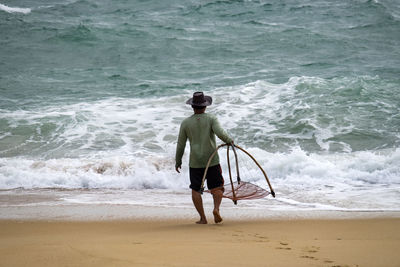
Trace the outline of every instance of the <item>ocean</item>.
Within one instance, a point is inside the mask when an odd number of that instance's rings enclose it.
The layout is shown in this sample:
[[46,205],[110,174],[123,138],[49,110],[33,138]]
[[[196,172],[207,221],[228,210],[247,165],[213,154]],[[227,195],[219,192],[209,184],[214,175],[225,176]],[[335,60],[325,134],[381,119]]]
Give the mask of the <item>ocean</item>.
[[[215,101],[206,111],[215,114],[223,127],[234,139],[235,143],[249,151],[262,164],[278,197],[244,201],[233,207],[236,215],[251,209],[259,213],[293,211],[400,212],[400,2],[395,0],[356,0],[340,1],[318,0],[212,0],[131,1],[79,0],[0,0],[0,207],[98,205],[128,205],[140,207],[191,207],[188,172],[188,144],[183,161],[182,174],[175,173],[174,165],[175,149],[180,122],[193,112],[184,102],[196,91],[203,91]],[[264,186],[264,177],[253,177],[253,183]],[[233,203],[224,199],[223,206],[232,209]],[[226,159],[220,157],[226,178]],[[211,199],[206,197],[205,204],[211,206]]]

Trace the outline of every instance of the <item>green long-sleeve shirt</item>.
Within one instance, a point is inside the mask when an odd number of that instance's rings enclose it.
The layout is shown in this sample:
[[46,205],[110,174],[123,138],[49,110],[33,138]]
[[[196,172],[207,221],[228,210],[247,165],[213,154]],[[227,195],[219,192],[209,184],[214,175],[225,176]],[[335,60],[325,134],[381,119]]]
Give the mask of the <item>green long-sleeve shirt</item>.
[[[189,166],[192,168],[205,168],[209,159],[209,158],[216,148],[216,142],[215,135],[217,135],[220,139],[226,143],[231,143],[232,139],[228,135],[221,127],[216,117],[213,115],[206,113],[194,114],[184,120],[181,124],[176,151],[176,167],[181,166],[187,139],[190,141],[190,155]],[[209,165],[212,166],[219,164],[219,158],[217,153]]]

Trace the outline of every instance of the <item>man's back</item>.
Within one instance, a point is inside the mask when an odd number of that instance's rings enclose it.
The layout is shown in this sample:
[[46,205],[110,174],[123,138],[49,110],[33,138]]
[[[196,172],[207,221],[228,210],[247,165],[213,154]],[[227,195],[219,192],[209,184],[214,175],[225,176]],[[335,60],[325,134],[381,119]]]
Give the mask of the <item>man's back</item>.
[[[176,159],[179,164],[181,163],[181,156],[182,158],[187,138],[190,142],[190,157],[189,166],[192,168],[205,168],[209,158],[216,148],[216,142],[215,135],[225,142],[229,144],[232,140],[221,127],[216,117],[213,115],[206,113],[202,113],[200,114],[194,114],[186,119],[182,122],[179,134]],[[219,159],[217,154],[213,159],[210,165],[211,166],[219,164]]]

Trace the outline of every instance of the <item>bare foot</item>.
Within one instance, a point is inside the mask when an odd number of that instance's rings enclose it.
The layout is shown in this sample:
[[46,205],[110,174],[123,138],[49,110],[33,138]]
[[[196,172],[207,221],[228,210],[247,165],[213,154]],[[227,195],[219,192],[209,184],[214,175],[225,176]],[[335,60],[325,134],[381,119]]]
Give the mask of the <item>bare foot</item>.
[[218,210],[214,210],[213,212],[214,218],[215,223],[219,223],[223,221],[222,217],[220,215]]
[[203,219],[200,219],[200,220],[195,223],[197,224],[207,224],[207,220]]

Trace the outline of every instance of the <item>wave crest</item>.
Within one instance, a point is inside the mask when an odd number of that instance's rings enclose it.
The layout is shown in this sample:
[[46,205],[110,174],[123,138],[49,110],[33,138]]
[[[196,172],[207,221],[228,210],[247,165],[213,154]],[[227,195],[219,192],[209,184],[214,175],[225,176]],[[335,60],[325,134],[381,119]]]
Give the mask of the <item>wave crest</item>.
[[11,7],[7,6],[3,4],[0,4],[0,10],[2,10],[9,13],[18,13],[29,14],[31,11],[31,9],[29,8]]

